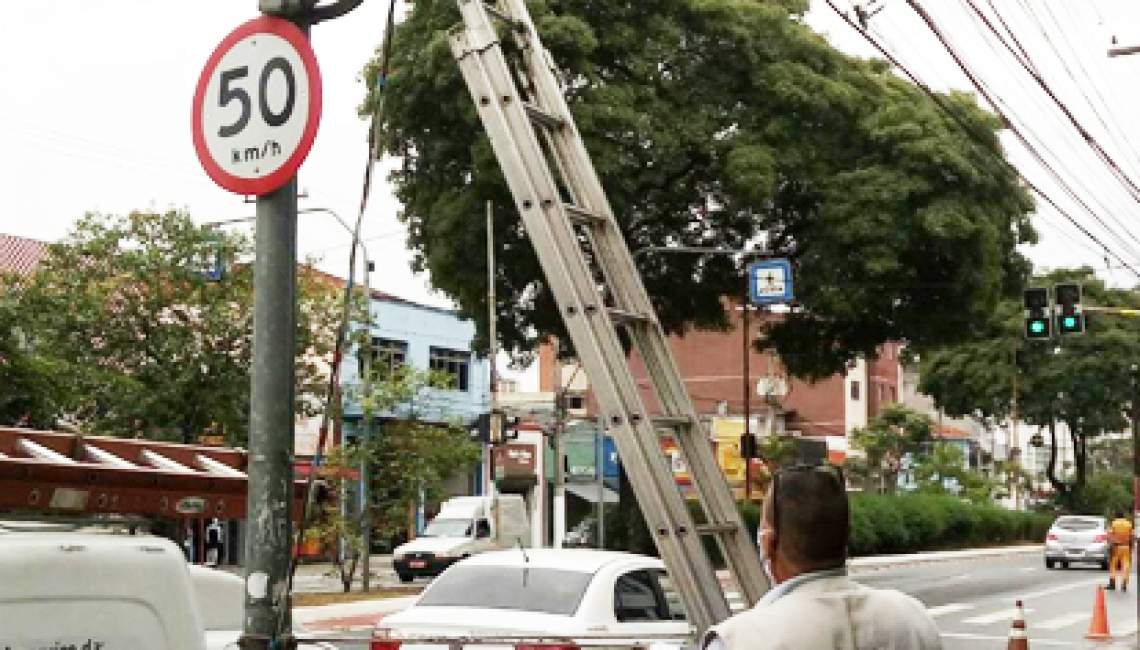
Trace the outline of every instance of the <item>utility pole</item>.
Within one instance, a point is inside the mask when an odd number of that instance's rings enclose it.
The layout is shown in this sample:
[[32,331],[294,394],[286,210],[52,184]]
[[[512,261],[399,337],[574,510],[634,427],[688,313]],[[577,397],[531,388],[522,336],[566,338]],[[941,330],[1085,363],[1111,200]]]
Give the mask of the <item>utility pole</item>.
[[[1015,451],[1018,453],[1016,460],[1018,470],[1022,467],[1018,444],[1019,398],[1019,380],[1020,368],[1017,363],[1016,348],[1017,344],[1015,341],[1014,349],[1011,406],[1011,419],[1009,449],[1009,456],[1011,467],[1014,460]],[[1015,473],[1015,479],[1013,487],[1014,510],[1020,510],[1020,486]]]
[[485,449],[486,456],[488,460],[488,483],[492,498],[493,519],[495,528],[494,536],[497,540],[501,536],[500,521],[500,510],[498,502],[498,489],[495,483],[495,451],[497,444],[502,442],[503,424],[502,416],[499,412],[497,360],[498,349],[497,338],[497,321],[493,213],[493,203],[489,199],[486,204],[486,222],[488,281],[488,294],[489,380],[489,398],[490,406],[488,420],[489,425],[488,444]]
[[[247,513],[248,531],[245,542],[245,597],[243,633],[238,645],[244,650],[268,650],[272,648],[293,648],[297,645],[291,635],[289,576],[292,519],[296,334],[297,180],[295,174],[279,187],[257,197],[254,272],[254,306],[252,348]],[[308,0],[259,0],[258,7],[263,13],[281,16],[296,24],[307,38],[311,24],[343,15],[356,6],[349,0],[339,0],[331,5],[318,7]]]
[[[1140,520],[1140,390],[1138,374],[1140,369],[1137,365],[1133,363],[1130,375],[1131,383],[1130,410],[1131,428],[1133,447],[1133,524]],[[1140,623],[1140,596],[1137,596],[1137,622]],[[1134,560],[1140,559],[1140,543],[1136,550],[1137,554]],[[1132,566],[1137,566],[1135,560]]]
[[290,599],[286,589],[290,556],[294,426],[294,380],[295,346],[297,182],[295,176],[279,189],[257,198],[256,255],[254,262],[254,296],[247,512],[248,532],[245,542],[246,604],[241,648],[270,649],[280,630],[289,628]]
[[[749,279],[747,271],[744,275],[745,279],[742,303],[742,363],[743,367],[742,376],[744,429],[743,427],[744,436],[749,439],[752,435],[751,428],[751,394],[750,361],[750,328]],[[743,453],[745,466],[745,474],[744,497],[746,502],[751,502],[752,459]]]

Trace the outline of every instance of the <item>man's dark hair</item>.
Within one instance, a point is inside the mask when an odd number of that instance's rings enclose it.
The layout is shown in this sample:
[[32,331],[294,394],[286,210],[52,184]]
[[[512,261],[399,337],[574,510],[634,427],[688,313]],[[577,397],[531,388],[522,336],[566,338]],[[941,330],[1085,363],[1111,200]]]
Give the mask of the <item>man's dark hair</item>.
[[1124,518],[1124,513],[1120,510],[1116,510],[1113,517],[1117,519]]
[[845,487],[838,472],[823,468],[801,470],[781,472],[775,477],[774,494],[776,502],[771,512],[776,519],[770,522],[776,533],[779,552],[805,571],[842,567],[846,561],[849,530],[849,507]]

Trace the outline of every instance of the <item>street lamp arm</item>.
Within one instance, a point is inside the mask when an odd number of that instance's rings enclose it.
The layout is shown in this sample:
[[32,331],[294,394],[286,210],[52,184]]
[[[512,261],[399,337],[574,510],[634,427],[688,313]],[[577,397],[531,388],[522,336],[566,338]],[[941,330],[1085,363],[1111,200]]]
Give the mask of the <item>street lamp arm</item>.
[[1140,45],[1134,45],[1130,46],[1118,46],[1109,48],[1108,52],[1108,56],[1112,57],[1140,53]]

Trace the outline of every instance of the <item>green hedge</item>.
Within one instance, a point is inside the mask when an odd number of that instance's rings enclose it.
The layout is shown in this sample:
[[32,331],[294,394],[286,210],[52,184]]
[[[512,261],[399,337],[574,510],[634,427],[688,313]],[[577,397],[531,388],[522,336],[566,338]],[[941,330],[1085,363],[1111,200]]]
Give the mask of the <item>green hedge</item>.
[[[853,493],[851,497],[849,549],[852,556],[862,556],[970,548],[1026,542],[1042,542],[1053,518],[1048,514],[1012,511],[996,506],[977,506],[950,495],[915,494],[881,495]],[[749,537],[754,540],[761,509],[756,504],[738,503]],[[713,538],[705,536],[705,547],[716,566],[723,566],[723,560]],[[699,517],[699,509],[694,501],[689,504],[694,517]]]
[[968,548],[984,546],[1043,541],[1052,520],[1051,516],[1039,513],[1013,511],[995,506],[976,506],[949,495],[927,495],[917,494],[885,495],[853,494],[851,500],[851,520],[850,553],[854,556]]

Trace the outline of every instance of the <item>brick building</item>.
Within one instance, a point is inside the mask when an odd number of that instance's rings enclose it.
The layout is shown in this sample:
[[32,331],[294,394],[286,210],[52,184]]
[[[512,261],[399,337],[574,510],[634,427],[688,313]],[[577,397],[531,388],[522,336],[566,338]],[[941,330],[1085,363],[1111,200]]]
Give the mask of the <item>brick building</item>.
[[[683,336],[669,336],[670,348],[698,413],[716,428],[718,422],[736,420],[738,430],[743,423],[745,410],[749,413],[750,429],[756,433],[774,431],[826,442],[831,460],[840,463],[846,454],[848,435],[855,429],[863,426],[886,405],[900,400],[903,378],[899,360],[899,344],[891,342],[881,346],[879,358],[852,363],[844,375],[834,375],[814,383],[790,379],[776,356],[748,349],[746,370],[744,362],[745,339],[742,335],[742,311],[735,309],[730,312],[731,324],[727,331],[692,331]],[[555,372],[553,347],[545,344],[539,352],[540,391],[552,391],[557,380],[572,394],[571,415],[592,416],[596,410],[588,392],[588,380],[576,364],[564,364]],[[660,409],[651,393],[643,365],[636,358],[631,365],[652,413]],[[779,314],[751,314],[750,330],[756,331],[763,319],[780,318]]]

